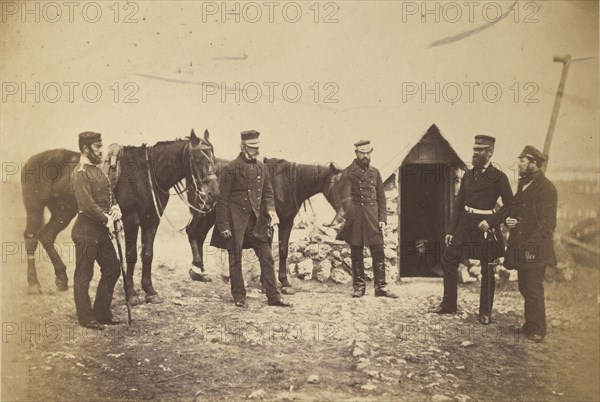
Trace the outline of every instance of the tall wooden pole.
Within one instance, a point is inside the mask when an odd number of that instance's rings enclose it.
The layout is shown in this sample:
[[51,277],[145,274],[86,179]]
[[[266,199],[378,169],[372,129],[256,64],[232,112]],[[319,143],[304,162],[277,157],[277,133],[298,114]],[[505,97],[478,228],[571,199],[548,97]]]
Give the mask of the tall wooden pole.
[[397,170],[397,186],[398,190],[397,207],[398,224],[397,229],[398,238],[397,253],[397,265],[398,273],[397,282],[401,282],[402,274],[401,268],[402,248],[402,238],[401,234],[402,230],[401,219],[402,221],[401,215],[402,211],[401,207],[402,185],[402,163]]
[[[544,145],[543,152],[548,159],[549,155],[550,147],[556,123],[561,102],[564,92],[565,84],[570,64],[571,59],[571,55],[567,55],[563,57],[554,57],[552,61],[563,63],[563,67],[562,71],[561,78],[557,92],[549,126],[548,129]],[[541,169],[545,171],[548,164],[548,160]]]

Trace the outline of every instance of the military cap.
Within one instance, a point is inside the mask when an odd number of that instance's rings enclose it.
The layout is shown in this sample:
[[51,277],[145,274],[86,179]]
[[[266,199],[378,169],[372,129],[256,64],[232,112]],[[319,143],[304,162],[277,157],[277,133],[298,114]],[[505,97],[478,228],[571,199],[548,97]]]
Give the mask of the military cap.
[[259,138],[260,132],[254,130],[251,130],[247,131],[243,131],[241,134],[241,139],[243,144],[247,146],[252,147],[258,148],[260,144]]
[[373,149],[371,145],[369,140],[360,140],[354,144],[356,152],[357,151],[367,153],[372,151]]
[[474,149],[481,148],[494,147],[495,143],[495,138],[491,136],[485,135],[476,135],[475,138],[475,143],[473,147]]
[[543,153],[536,148],[530,145],[527,145],[523,150],[519,156],[519,158],[524,157],[528,158],[528,159],[536,161],[538,165],[540,165],[547,160],[547,159]]
[[90,145],[102,141],[101,135],[102,134],[89,131],[85,132],[83,132],[79,134],[79,146],[81,147],[84,145]]

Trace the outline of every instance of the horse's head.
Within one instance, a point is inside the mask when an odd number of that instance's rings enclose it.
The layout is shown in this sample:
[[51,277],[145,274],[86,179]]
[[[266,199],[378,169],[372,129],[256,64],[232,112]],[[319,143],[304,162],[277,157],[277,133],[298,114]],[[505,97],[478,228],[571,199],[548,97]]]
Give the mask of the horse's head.
[[323,193],[327,200],[336,212],[336,215],[331,226],[338,227],[344,222],[347,211],[351,208],[351,184],[348,176],[343,174],[343,171],[333,162],[329,164],[325,179],[325,187]]
[[190,149],[189,154],[192,177],[191,177],[196,194],[196,203],[195,207],[203,213],[208,213],[213,209],[219,196],[219,190],[218,179],[215,170],[214,150],[212,145],[209,140],[209,133],[206,129],[204,133],[204,138],[197,137],[193,129],[192,130],[189,138],[190,142]]

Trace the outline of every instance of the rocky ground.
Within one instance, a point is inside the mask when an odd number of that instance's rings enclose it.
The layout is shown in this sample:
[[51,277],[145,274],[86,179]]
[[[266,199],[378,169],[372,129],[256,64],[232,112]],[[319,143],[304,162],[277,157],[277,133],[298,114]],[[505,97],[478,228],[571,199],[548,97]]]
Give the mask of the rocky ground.
[[[133,324],[116,326],[103,332],[87,331],[77,326],[71,291],[64,293],[55,292],[51,265],[41,257],[39,272],[45,295],[31,297],[26,295],[25,263],[20,255],[3,255],[2,274],[2,400],[135,400],[160,399],[205,400],[430,400],[434,401],[501,400],[599,400],[599,328],[600,304],[598,267],[575,267],[572,281],[546,283],[549,335],[542,344],[525,343],[517,329],[522,323],[522,300],[513,281],[496,296],[494,323],[484,327],[477,322],[478,282],[459,285],[459,314],[439,316],[428,312],[439,300],[443,287],[440,279],[412,279],[393,286],[401,298],[394,300],[375,298],[371,286],[363,299],[352,299],[350,285],[294,280],[299,293],[287,298],[296,305],[290,309],[269,307],[259,289],[250,289],[248,308],[234,308],[227,284],[220,279],[217,255],[208,255],[208,267],[215,280],[211,283],[192,282],[187,273],[191,259],[184,235],[160,226],[155,257],[155,286],[165,301],[161,304],[147,304],[133,308]],[[3,216],[3,240],[20,243],[22,217],[17,213]],[[126,318],[120,281],[114,302],[115,315]],[[57,241],[65,246],[69,241],[68,229]],[[73,265],[70,261],[68,273],[72,279]]]

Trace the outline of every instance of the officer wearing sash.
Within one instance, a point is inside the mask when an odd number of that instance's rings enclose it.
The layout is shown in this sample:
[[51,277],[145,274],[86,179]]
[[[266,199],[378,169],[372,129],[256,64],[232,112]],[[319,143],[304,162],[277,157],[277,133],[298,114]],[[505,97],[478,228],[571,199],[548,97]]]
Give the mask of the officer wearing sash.
[[[451,231],[445,237],[446,247],[442,260],[444,275],[444,292],[442,301],[434,311],[439,314],[451,314],[457,312],[457,269],[460,261],[467,258],[480,260],[482,271],[479,312],[479,321],[485,325],[491,323],[491,317],[495,286],[495,278],[489,263],[505,254],[499,225],[502,221],[504,211],[509,209],[513,202],[513,196],[507,175],[491,164],[491,158],[494,152],[495,138],[487,135],[476,135],[473,150],[473,168],[467,171],[462,178],[461,183],[452,218]],[[495,211],[496,203],[500,197],[503,205],[501,210]]]

